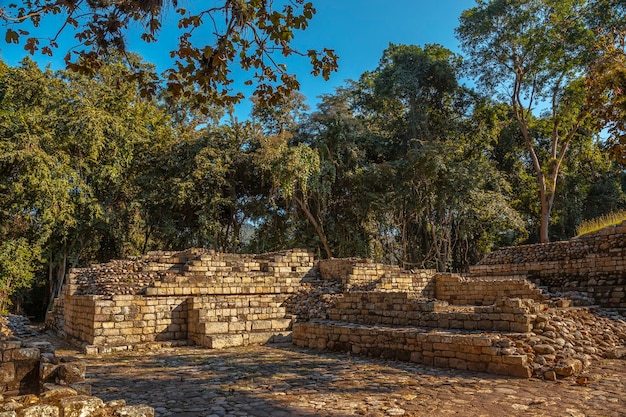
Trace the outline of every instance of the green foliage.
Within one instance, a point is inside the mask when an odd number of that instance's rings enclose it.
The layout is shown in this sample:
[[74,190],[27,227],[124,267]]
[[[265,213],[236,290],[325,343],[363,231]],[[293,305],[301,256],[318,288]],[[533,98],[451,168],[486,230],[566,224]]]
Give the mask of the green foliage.
[[[430,267],[442,270],[464,268],[503,239],[496,231],[509,230],[508,239],[514,239],[522,228],[518,215],[510,206],[506,192],[508,185],[490,162],[484,149],[489,140],[487,136],[489,129],[479,111],[480,98],[457,83],[459,58],[439,45],[416,46],[390,45],[376,70],[363,75],[343,97],[345,105],[327,106],[329,114],[315,117],[326,122],[320,136],[329,142],[314,143],[322,149],[321,156],[329,155],[331,179],[327,180],[328,200],[347,201],[343,206],[330,206],[327,216],[338,217],[341,207],[350,212],[352,229],[357,231],[359,250],[374,258],[411,267]],[[351,179],[347,188],[340,187],[345,179]],[[336,225],[340,221],[327,219],[326,224]],[[491,219],[484,213],[500,213]]]
[[67,267],[139,252],[132,242],[139,226],[136,222],[139,207],[136,201],[136,157],[158,143],[171,137],[167,117],[156,105],[139,98],[137,83],[127,81],[128,69],[118,62],[112,62],[91,78],[65,72],[42,71],[27,58],[20,67],[6,69],[0,76],[0,130],[2,140],[0,144],[0,237],[6,241],[25,239],[40,253],[44,254],[49,272],[51,290],[57,291]]
[[[322,98],[319,108],[310,113],[303,96],[284,90],[281,99],[256,98],[250,122],[227,117],[230,108],[208,106],[190,111],[196,99],[180,90],[155,90],[155,99],[145,96],[145,84],[137,75],[147,76],[155,70],[135,56],[111,57],[96,67],[87,55],[79,63],[91,73],[41,71],[29,58],[13,69],[0,62],[0,293],[3,302],[19,301],[33,282],[48,282],[50,297],[57,294],[67,268],[162,249],[179,250],[196,246],[227,252],[264,252],[293,247],[308,247],[321,257],[367,257],[408,267],[461,271],[498,246],[537,241],[548,224],[551,237],[569,239],[582,221],[622,209],[626,203],[626,174],[621,166],[608,158],[597,132],[608,123],[614,152],[621,129],[623,51],[597,23],[604,22],[623,40],[617,24],[624,7],[611,7],[611,0],[594,0],[587,9],[581,1],[523,0],[480,1],[462,16],[459,34],[469,55],[466,68],[458,55],[439,45],[388,45],[377,67]],[[260,25],[262,1],[230,1],[214,10],[227,13],[227,22]],[[310,6],[297,4],[305,19],[268,13],[265,29],[302,26],[310,19]],[[490,95],[483,95],[459,83],[467,67]],[[155,9],[132,2],[143,13],[161,14],[161,2],[150,2]],[[206,81],[212,87],[229,82],[225,67],[215,69],[223,79]],[[195,46],[183,51],[192,56],[187,76],[195,77]],[[272,39],[290,41],[293,32],[273,33]],[[185,10],[182,18],[193,30],[197,23]],[[73,2],[53,3],[66,10]],[[235,25],[231,36],[244,29]],[[88,11],[99,14],[100,4]],[[226,46],[243,42],[241,36]]]
[[598,76],[592,69],[605,59],[616,44],[614,33],[623,33],[624,7],[610,8],[611,0],[570,0],[566,1],[544,0],[478,0],[477,6],[463,12],[457,34],[468,57],[468,69],[488,94],[496,93],[499,98],[511,103],[513,113],[523,138],[528,157],[533,167],[541,209],[540,216],[540,241],[549,241],[548,233],[560,173],[565,163],[568,150],[576,145],[576,137],[580,129],[589,129],[598,132],[602,125],[598,123],[598,109],[606,104],[607,84],[589,82]]
[[36,271],[40,265],[40,248],[31,244],[24,238],[19,238],[14,240],[5,240],[0,245],[0,312],[4,314],[7,312],[7,306],[11,304],[10,297],[17,291],[30,288],[35,278]]

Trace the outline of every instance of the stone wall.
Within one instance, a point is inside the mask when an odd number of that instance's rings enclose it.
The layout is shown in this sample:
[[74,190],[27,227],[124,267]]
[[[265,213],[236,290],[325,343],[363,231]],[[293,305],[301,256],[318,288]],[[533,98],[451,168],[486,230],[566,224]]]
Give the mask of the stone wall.
[[434,285],[435,270],[406,270],[394,265],[387,265],[373,262],[367,259],[353,258],[345,258],[341,259],[319,260],[319,271],[323,280],[339,281],[346,290],[368,290],[375,289],[379,291],[409,291],[421,297],[432,298],[435,292]]
[[292,317],[286,313],[285,302],[286,298],[284,294],[269,294],[251,297],[247,295],[194,297],[189,299],[189,339],[198,345],[210,348],[221,348],[229,346],[238,346],[271,342],[276,341],[285,341],[288,337],[287,332],[291,332]]
[[102,352],[131,348],[138,345],[172,341],[179,343],[191,342],[210,347],[234,346],[283,339],[290,328],[292,319],[285,306],[286,300],[300,289],[301,283],[314,269],[312,253],[296,250],[258,255],[221,254],[199,249],[191,249],[183,252],[155,252],[139,258],[109,263],[70,271],[66,278],[62,298],[55,300],[52,311],[47,315],[47,325],[75,341],[84,344],[87,352]]
[[462,308],[451,306],[446,301],[430,300],[416,298],[410,293],[366,292],[345,293],[328,311],[328,319],[353,323],[402,326],[412,326],[433,328],[517,332],[529,332],[532,328],[532,318],[527,307],[516,300],[501,299],[492,305],[479,307],[467,306]]
[[73,417],[98,415],[110,416],[154,417],[154,409],[145,405],[127,406],[123,400],[107,403],[96,397],[90,395],[91,390],[89,385],[85,383],[85,363],[70,357],[56,357],[47,342],[26,343],[18,338],[4,335],[0,337],[0,414],[4,417],[27,417],[58,416]]
[[478,277],[474,276],[465,277],[458,274],[444,273],[440,273],[436,275],[435,288],[436,298],[455,305],[493,305],[498,299],[505,298],[512,298],[533,299],[539,301],[545,300],[546,296],[523,276],[482,276]]
[[470,268],[471,276],[489,276],[520,275],[525,276],[554,293],[565,293],[573,291],[582,292],[594,299],[596,304],[605,307],[626,308],[626,223],[604,229],[598,232],[567,241],[505,248],[488,254],[479,264]]

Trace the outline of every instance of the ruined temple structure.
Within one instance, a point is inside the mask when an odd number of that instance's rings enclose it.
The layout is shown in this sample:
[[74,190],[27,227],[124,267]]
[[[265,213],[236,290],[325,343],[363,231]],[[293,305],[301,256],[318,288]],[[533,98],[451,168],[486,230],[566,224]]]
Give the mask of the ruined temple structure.
[[491,253],[465,275],[422,270],[410,271],[360,258],[315,260],[310,252],[298,249],[259,255],[224,254],[198,248],[179,252],[154,252],[144,256],[69,271],[62,293],[47,316],[47,325],[75,342],[82,344],[87,353],[157,347],[164,344],[194,344],[212,349],[288,340],[297,346],[340,351],[458,369],[465,369],[519,377],[541,376],[550,379],[579,374],[596,358],[623,356],[626,339],[626,299],[626,223],[569,241],[507,248]]

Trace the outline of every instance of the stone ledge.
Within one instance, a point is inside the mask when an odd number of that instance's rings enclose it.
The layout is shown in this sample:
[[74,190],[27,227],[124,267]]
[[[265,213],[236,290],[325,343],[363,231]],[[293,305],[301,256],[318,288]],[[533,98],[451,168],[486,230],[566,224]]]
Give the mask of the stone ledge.
[[293,342],[296,346],[349,352],[356,354],[418,363],[432,366],[485,372],[516,377],[529,378],[532,374],[532,368],[529,363],[527,355],[515,353],[497,345],[503,338],[499,335],[492,335],[484,333],[462,333],[410,327],[370,326],[343,322],[318,320],[309,322],[293,324]]

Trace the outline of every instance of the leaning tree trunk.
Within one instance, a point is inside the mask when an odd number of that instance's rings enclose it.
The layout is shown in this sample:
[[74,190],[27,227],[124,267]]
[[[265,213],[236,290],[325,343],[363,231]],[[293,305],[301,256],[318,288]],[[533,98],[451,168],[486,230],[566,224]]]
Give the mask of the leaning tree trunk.
[[294,192],[293,198],[298,204],[301,208],[314,228],[317,234],[320,239],[327,257],[328,259],[333,258],[333,255],[328,242],[327,238],[323,229],[315,217],[311,212],[303,199],[298,198]]

